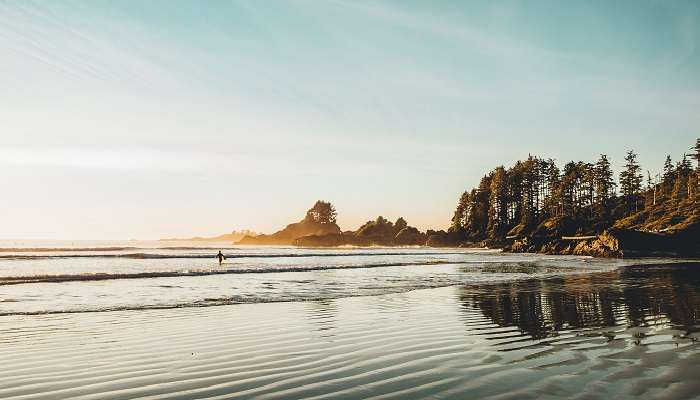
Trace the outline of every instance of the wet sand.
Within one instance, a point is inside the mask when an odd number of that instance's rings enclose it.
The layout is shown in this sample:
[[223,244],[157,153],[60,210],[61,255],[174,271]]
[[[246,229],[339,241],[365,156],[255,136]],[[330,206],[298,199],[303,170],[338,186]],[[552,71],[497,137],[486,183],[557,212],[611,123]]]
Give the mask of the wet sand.
[[700,381],[697,374],[700,363],[700,264],[632,267],[610,272],[492,284],[457,286],[381,295],[301,302],[229,305],[204,308],[4,316],[0,320],[0,399],[131,399],[254,398],[258,399],[357,398],[494,398],[503,399],[554,398],[602,399],[617,398],[683,399],[700,398]]

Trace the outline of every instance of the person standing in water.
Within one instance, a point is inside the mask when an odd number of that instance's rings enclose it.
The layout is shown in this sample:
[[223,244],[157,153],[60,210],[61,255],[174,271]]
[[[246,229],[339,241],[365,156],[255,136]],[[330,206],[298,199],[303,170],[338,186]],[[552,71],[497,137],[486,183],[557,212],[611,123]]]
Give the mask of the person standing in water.
[[217,255],[218,260],[220,265],[222,264],[223,260],[227,259],[226,258],[222,253],[219,249],[219,251]]

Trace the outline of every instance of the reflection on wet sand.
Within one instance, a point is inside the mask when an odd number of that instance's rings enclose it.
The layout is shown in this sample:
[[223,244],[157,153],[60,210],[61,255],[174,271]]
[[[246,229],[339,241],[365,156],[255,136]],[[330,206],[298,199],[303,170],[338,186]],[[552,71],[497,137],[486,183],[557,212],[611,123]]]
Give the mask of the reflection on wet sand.
[[700,263],[683,263],[672,265],[650,265],[631,267],[603,273],[480,285],[460,287],[459,296],[462,306],[469,311],[478,310],[497,325],[504,327],[515,327],[533,339],[541,339],[558,335],[558,331],[615,327],[647,327],[663,324],[677,330],[685,332],[682,336],[698,340],[689,335],[699,331],[698,320],[700,313]]

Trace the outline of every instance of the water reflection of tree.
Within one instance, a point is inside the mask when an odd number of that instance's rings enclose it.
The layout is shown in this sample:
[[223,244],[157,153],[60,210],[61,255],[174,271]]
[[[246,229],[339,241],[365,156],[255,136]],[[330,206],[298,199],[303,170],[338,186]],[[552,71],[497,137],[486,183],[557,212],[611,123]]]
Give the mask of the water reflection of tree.
[[678,329],[692,330],[700,318],[700,263],[673,266],[649,266],[628,268],[620,271],[537,280],[532,280],[495,284],[467,286],[460,289],[460,300],[466,309],[477,310],[500,326],[516,326],[524,333],[534,338],[543,338],[554,334],[561,329],[598,328],[620,325],[634,326],[647,325],[668,321]]

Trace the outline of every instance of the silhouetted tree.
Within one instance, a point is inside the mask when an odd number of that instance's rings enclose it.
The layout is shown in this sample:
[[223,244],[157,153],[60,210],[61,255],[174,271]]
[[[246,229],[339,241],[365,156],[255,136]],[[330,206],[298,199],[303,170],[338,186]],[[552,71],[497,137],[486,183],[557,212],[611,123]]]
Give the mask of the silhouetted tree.
[[508,183],[507,174],[504,168],[501,166],[494,170],[490,182],[489,207],[487,232],[489,237],[493,238],[502,236],[506,233],[508,226]]
[[451,221],[451,225],[449,229],[450,232],[461,232],[466,230],[467,222],[469,213],[471,209],[471,200],[469,191],[464,191],[460,197],[458,204]]
[[696,161],[698,163],[697,170],[700,171],[700,138],[697,138],[694,147],[690,149],[695,151],[693,155],[692,153],[692,156]]
[[662,191],[665,197],[670,197],[674,185],[675,173],[675,169],[670,155],[667,155],[664,163],[662,179]]
[[470,196],[472,203],[471,211],[468,217],[468,221],[467,225],[470,232],[474,238],[478,239],[485,238],[488,224],[490,189],[491,177],[487,175],[482,178],[478,188],[474,190]]
[[408,224],[407,222],[403,217],[399,217],[394,224],[394,232],[397,233],[408,226]]
[[636,160],[637,156],[633,151],[628,151],[624,161],[626,161],[625,168],[620,175],[620,184],[623,196],[627,206],[627,211],[638,211],[639,196],[641,191],[642,177],[640,172],[641,168]]
[[546,216],[554,216],[558,215],[558,202],[557,193],[560,182],[560,171],[553,159],[548,159],[544,164],[542,176],[544,190],[543,203],[543,208],[545,211]]
[[306,214],[305,220],[309,221],[313,221],[319,223],[336,223],[336,219],[337,215],[336,211],[333,205],[329,202],[318,200],[311,209],[308,210]]
[[671,195],[672,201],[677,202],[691,197],[693,183],[691,179],[690,179],[693,174],[693,170],[692,165],[686,154],[684,154],[682,160],[677,163],[674,173],[675,179]]
[[610,211],[610,201],[615,195],[615,188],[614,175],[609,160],[605,154],[601,154],[599,159],[596,163],[594,169],[595,181],[594,185],[595,197],[595,216],[598,218],[608,218]]

